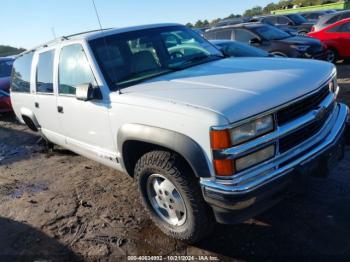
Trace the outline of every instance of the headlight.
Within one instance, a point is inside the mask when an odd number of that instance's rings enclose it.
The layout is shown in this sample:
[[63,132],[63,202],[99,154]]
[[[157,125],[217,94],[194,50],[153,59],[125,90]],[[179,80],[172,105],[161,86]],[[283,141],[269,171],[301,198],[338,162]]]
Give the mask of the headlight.
[[311,46],[307,45],[292,45],[291,47],[298,50],[299,51],[304,52]]
[[238,172],[258,164],[270,159],[275,156],[275,144],[260,150],[241,158],[237,159],[235,162],[236,171]]
[[237,145],[261,136],[274,130],[274,123],[272,114],[258,119],[252,121],[237,127],[230,130],[230,134],[231,140],[232,145]]
[[329,82],[329,90],[334,93],[337,93],[338,91],[337,76],[336,76],[332,79],[333,80]]

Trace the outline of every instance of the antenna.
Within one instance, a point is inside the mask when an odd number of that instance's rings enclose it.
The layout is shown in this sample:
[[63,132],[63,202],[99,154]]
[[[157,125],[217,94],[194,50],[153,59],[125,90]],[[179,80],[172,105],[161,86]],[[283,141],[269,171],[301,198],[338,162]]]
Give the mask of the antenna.
[[53,27],[51,27],[51,31],[53,35],[54,39],[58,38],[56,36],[55,28]]
[[92,1],[93,5],[97,18],[100,28],[101,32],[103,30],[100,18],[98,12],[97,8],[96,7],[95,1],[93,0]]
[[[97,19],[99,24],[100,30],[102,33],[103,31],[103,30],[100,18],[95,2],[95,0],[91,0],[94,8]],[[104,40],[104,44],[107,52],[107,56],[111,57],[111,56],[108,44],[107,43],[105,35],[103,38]],[[119,94],[122,94],[121,90],[119,88],[118,90]]]

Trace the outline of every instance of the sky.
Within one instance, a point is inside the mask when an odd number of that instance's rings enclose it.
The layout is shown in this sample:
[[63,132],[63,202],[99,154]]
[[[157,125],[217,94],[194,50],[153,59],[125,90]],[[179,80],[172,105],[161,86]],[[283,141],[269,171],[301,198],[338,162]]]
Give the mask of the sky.
[[[98,21],[93,7],[92,0],[0,0],[0,45],[8,45],[19,47],[30,48],[53,39],[53,35],[59,36],[73,34],[79,32],[91,30],[99,28]],[[103,28],[132,26],[136,25],[157,23],[174,22],[184,24],[188,22],[193,23],[199,19],[208,19],[209,21],[213,19],[226,17],[232,13],[241,14],[247,9],[251,8],[257,5],[264,6],[274,0],[176,0],[172,1],[166,0],[94,0],[101,20]]]

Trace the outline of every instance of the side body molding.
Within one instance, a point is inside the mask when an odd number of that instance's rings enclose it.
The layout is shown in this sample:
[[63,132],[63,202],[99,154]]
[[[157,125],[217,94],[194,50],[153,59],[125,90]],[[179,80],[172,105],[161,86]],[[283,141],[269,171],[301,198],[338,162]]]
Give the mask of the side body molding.
[[[189,137],[177,132],[166,129],[150,126],[138,124],[124,124],[119,130],[117,137],[118,151],[123,155],[125,142],[130,141],[138,141],[148,143],[167,148],[181,155],[188,163],[197,177],[209,178],[211,175],[205,155],[205,154],[201,147],[193,140]],[[122,157],[122,164],[125,168],[124,155]]]

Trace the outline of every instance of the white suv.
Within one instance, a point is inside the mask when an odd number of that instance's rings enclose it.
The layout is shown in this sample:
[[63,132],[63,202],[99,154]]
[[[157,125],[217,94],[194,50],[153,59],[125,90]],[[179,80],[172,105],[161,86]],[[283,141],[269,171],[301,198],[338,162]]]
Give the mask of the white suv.
[[326,174],[332,164],[342,156],[345,130],[347,126],[348,107],[335,101],[338,91],[335,68],[331,63],[290,59],[250,58],[226,58],[211,44],[188,28],[177,24],[160,24],[147,26],[89,32],[62,38],[24,53],[15,60],[12,76],[11,99],[17,117],[34,131],[38,131],[49,143],[56,144],[128,174],[137,180],[142,201],[154,222],[168,235],[191,242],[197,241],[209,233],[215,220],[221,223],[235,223],[255,215],[271,205],[291,181],[305,173]]

